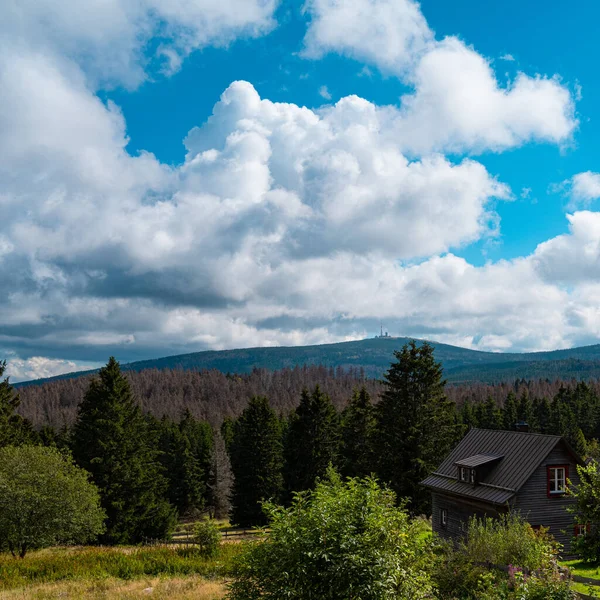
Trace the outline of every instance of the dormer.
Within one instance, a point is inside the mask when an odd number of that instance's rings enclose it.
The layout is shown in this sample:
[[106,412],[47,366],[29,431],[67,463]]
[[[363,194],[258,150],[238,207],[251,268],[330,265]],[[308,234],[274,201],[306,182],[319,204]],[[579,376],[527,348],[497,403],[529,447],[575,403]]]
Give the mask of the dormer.
[[459,481],[470,484],[474,486],[485,478],[489,472],[503,457],[499,455],[479,454],[455,462],[457,469],[457,477]]

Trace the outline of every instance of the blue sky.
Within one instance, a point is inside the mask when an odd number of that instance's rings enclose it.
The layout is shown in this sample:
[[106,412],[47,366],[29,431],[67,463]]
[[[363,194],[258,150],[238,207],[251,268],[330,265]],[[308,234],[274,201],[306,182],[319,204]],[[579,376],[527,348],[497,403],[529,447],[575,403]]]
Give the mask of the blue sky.
[[590,3],[569,12],[559,2],[537,3],[423,0],[309,0],[303,4],[286,0],[91,1],[83,11],[75,0],[25,0],[0,6],[3,57],[0,63],[0,150],[7,159],[0,168],[0,201],[9,215],[0,229],[0,271],[7,284],[0,314],[0,348],[15,379],[45,376],[98,364],[111,354],[124,361],[213,348],[330,342],[374,335],[382,320],[392,334],[419,336],[482,350],[527,351],[596,343],[600,335],[599,292],[600,213],[596,212],[600,190],[597,111],[600,89],[594,59],[594,27],[600,8]]

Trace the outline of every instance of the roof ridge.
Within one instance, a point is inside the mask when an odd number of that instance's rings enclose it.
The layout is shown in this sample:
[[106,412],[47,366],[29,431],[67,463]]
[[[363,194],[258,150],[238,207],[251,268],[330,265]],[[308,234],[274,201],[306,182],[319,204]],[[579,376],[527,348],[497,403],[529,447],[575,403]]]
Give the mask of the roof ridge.
[[491,432],[506,433],[523,435],[532,436],[536,436],[550,438],[562,439],[563,436],[552,434],[546,434],[535,432],[527,432],[510,430],[502,429],[494,429],[478,428],[474,427],[469,430],[468,434],[472,431],[480,431]]

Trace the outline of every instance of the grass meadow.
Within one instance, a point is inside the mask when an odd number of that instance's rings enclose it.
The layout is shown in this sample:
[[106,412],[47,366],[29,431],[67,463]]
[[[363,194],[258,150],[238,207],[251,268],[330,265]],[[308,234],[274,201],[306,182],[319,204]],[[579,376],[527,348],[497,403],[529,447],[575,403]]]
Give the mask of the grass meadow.
[[240,551],[240,544],[230,543],[221,545],[218,555],[214,558],[206,559],[193,547],[159,546],[137,547],[91,547],[55,548],[28,553],[24,559],[16,559],[8,554],[0,554],[0,599],[77,598],[137,598],[141,597],[207,600],[223,598],[225,593],[225,583],[231,572],[233,560]]

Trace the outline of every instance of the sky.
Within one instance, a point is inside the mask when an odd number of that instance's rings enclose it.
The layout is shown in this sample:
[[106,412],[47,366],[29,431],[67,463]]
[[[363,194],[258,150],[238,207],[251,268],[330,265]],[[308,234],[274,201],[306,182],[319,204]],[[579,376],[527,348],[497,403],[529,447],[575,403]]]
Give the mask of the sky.
[[123,362],[211,349],[326,343],[374,336],[382,325],[392,335],[425,338],[479,350],[527,352],[599,343],[600,333],[600,86],[596,56],[599,3],[585,2],[568,11],[559,0],[545,2],[454,0],[162,0],[6,0],[0,3],[0,209],[0,353],[14,382],[99,366],[112,354]]

